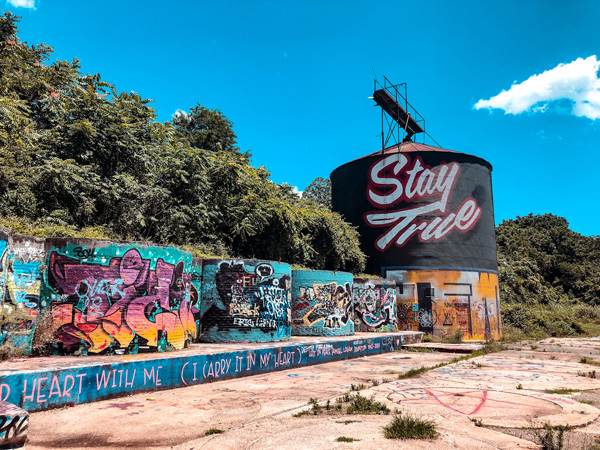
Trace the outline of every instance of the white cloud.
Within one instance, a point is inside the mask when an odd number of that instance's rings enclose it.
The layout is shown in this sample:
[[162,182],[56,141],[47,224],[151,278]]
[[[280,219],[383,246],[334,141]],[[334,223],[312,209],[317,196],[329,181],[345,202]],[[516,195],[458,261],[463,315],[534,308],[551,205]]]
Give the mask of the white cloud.
[[301,199],[304,191],[300,191],[296,186],[291,186],[292,188],[292,192],[297,195],[298,195]]
[[7,0],[7,3],[16,7],[30,8],[35,9],[35,0]]
[[173,118],[179,115],[187,116],[187,112],[184,111],[180,109],[179,109],[175,111],[176,112],[172,114],[172,118]]
[[529,111],[542,113],[551,110],[564,110],[566,105],[568,112],[576,116],[596,119],[600,119],[600,81],[598,74],[600,63],[597,57],[593,55],[585,59],[579,58],[572,62],[565,64],[560,64],[554,68],[532,76],[528,79],[519,84],[513,84],[510,88],[487,100],[480,100],[474,105],[475,109],[502,109],[507,114],[518,114]]

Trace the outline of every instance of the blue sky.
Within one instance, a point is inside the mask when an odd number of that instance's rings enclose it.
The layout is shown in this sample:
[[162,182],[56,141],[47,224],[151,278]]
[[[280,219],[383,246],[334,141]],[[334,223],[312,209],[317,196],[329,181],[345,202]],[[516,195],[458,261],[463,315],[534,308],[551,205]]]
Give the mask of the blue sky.
[[397,83],[407,82],[409,100],[426,119],[427,131],[445,148],[479,156],[492,163],[496,222],[532,213],[551,213],[566,217],[575,231],[588,235],[600,235],[599,173],[600,163],[600,82],[597,74],[600,57],[600,1],[527,0],[495,2],[469,1],[263,1],[126,1],[80,2],[57,0],[2,0],[4,8],[22,16],[20,38],[31,43],[44,42],[54,47],[56,59],[80,58],[84,72],[97,73],[123,91],[133,90],[152,100],[160,121],[169,120],[178,109],[187,110],[198,102],[209,108],[220,108],[233,123],[241,150],[251,150],[254,164],[267,166],[275,182],[288,182],[303,190],[315,177],[326,177],[340,164],[380,149],[380,114],[373,101],[373,70]]

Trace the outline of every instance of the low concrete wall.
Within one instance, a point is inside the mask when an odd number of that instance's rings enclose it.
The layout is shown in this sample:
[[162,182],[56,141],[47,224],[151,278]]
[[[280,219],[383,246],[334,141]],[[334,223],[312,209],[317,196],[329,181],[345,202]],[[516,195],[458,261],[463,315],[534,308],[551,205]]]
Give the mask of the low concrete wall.
[[371,278],[354,278],[353,291],[353,299],[355,331],[380,332],[387,332],[396,331],[397,327],[396,310],[396,283],[394,280]]
[[[191,350],[178,354],[165,354],[145,355],[144,359],[118,356],[110,358],[111,362],[92,362],[87,358],[70,359],[70,364],[27,371],[19,371],[12,368],[0,371],[0,400],[13,403],[29,411],[36,411],[124,396],[140,392],[170,389],[203,383],[288,369],[388,352],[400,349],[406,336],[408,341],[419,341],[419,333],[406,334],[392,333],[385,335],[378,334],[371,337],[344,337],[309,340],[293,343],[278,343],[241,346],[235,351],[220,350],[209,354],[196,354]],[[208,344],[197,348],[205,349],[212,344]]]
[[40,289],[43,273],[45,256],[44,247],[44,240],[12,233],[8,230],[0,229],[0,305],[1,309],[0,332],[0,352],[8,356],[17,356],[28,355],[31,351],[36,319],[39,311],[43,306],[40,300]]
[[332,336],[352,335],[354,331],[352,304],[352,289],[353,277],[351,273],[314,270],[293,270],[292,275],[292,335]]
[[290,339],[291,325],[291,268],[289,264],[268,261],[252,260],[232,260],[210,259],[203,262],[201,303],[200,312],[201,342],[270,342]]
[[24,449],[26,445],[29,416],[28,412],[8,402],[0,402],[0,449]]

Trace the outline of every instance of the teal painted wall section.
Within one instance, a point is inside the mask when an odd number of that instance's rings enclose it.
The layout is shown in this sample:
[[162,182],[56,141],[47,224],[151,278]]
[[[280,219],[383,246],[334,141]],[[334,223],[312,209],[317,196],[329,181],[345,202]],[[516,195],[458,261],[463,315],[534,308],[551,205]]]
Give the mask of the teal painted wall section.
[[6,355],[17,356],[27,355],[31,352],[36,320],[40,305],[40,288],[44,263],[44,240],[15,234],[8,231],[0,230],[0,303],[2,310],[0,326],[0,351]]
[[197,332],[191,304],[191,284],[192,256],[190,252],[177,248],[138,243],[128,243],[83,239],[47,239],[46,243],[47,265],[47,276],[42,286],[41,294],[52,323],[52,335],[55,341],[54,352],[62,354],[120,354],[185,348],[195,337]]
[[355,331],[378,332],[389,332],[396,331],[397,327],[396,284],[395,280],[366,278],[354,278],[353,291],[353,300]]
[[291,331],[291,268],[289,264],[267,261],[249,260],[211,259],[203,262],[200,319],[201,331],[200,342],[270,342],[290,339]]
[[354,328],[352,302],[352,291],[353,277],[351,273],[341,272],[306,270],[293,270],[292,275],[292,335],[329,336],[354,335]]
[[200,321],[201,299],[202,273],[202,259],[194,257],[192,260],[191,283],[190,302],[196,328],[196,333],[194,341],[197,342],[200,335]]

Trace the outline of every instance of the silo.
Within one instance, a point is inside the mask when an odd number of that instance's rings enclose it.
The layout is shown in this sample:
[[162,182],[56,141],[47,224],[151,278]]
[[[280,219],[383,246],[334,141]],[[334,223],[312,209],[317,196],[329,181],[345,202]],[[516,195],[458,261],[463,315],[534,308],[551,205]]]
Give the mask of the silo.
[[352,291],[353,277],[352,273],[320,270],[292,270],[292,335],[311,336],[341,336],[354,334],[354,327],[352,309]]
[[200,306],[200,342],[265,342],[287,340],[291,337],[291,265],[284,263],[256,260],[207,259],[203,261]]
[[490,163],[478,157],[422,144],[405,141],[340,166],[331,173],[333,208],[359,229],[362,250],[368,255],[367,270],[396,281],[398,302],[397,319],[401,330],[420,330],[441,338],[454,334],[459,329],[463,331],[465,339],[499,338],[500,322],[496,250]]

